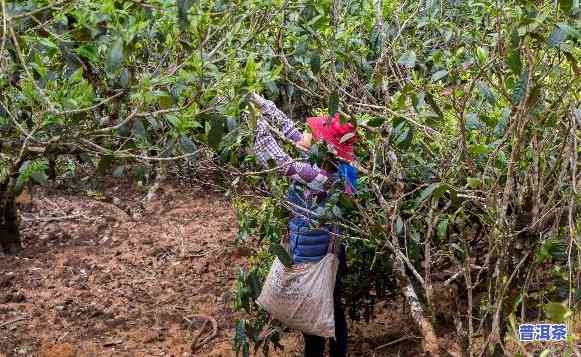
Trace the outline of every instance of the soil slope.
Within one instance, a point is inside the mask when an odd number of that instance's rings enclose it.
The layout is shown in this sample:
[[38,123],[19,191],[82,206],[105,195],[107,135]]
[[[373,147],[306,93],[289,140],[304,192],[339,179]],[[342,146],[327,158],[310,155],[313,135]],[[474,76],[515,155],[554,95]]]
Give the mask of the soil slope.
[[[20,199],[25,250],[19,257],[0,256],[0,356],[191,356],[192,342],[198,334],[200,342],[211,333],[212,323],[203,324],[208,316],[217,323],[217,335],[195,352],[195,356],[234,356],[231,343],[236,314],[233,310],[234,288],[238,270],[245,262],[245,251],[232,244],[237,230],[235,213],[223,196],[205,189],[187,187],[174,183],[163,184],[153,199],[144,204],[145,192],[129,182],[109,182],[96,191],[77,189],[73,192],[55,188],[36,190],[32,200]],[[350,337],[353,355],[377,355],[417,355],[416,341],[398,343],[395,349],[383,349],[378,353],[373,353],[373,348],[389,341],[388,337],[401,332],[401,326],[412,326],[399,312],[381,321],[390,321],[391,331],[380,322],[369,325],[352,325]],[[276,352],[274,356],[301,356],[301,338],[296,334],[291,334],[284,339],[285,350]]]

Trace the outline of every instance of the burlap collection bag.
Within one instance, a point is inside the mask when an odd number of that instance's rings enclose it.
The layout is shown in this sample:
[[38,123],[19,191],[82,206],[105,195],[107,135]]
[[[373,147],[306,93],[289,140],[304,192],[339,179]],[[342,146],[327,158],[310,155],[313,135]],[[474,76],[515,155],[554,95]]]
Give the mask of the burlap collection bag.
[[270,313],[272,319],[278,320],[288,327],[297,329],[307,334],[325,337],[335,337],[335,327],[333,295],[339,262],[337,257],[334,253],[334,241],[329,246],[329,252],[323,259],[315,263],[306,263],[285,267],[277,257],[274,261],[260,295],[256,301],[261,306]]

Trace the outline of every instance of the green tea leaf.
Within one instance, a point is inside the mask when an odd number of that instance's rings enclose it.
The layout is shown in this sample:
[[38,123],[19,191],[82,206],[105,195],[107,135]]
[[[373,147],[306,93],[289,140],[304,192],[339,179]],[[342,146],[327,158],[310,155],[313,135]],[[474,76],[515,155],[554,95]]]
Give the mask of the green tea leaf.
[[20,175],[17,179],[15,183],[14,190],[14,194],[17,196],[19,196],[22,192],[27,181],[22,176],[24,175]]
[[339,197],[339,201],[342,207],[348,210],[350,209],[354,209],[355,207],[354,201],[352,196],[343,192],[342,192]]
[[520,36],[517,28],[515,28],[511,31],[510,42],[511,46],[511,50],[518,50],[520,46]]
[[302,56],[306,54],[308,47],[308,46],[307,42],[303,42],[305,41],[301,42],[296,46],[295,53],[298,56]]
[[48,177],[44,171],[39,171],[41,170],[32,172],[31,177],[33,180],[39,184],[43,185],[47,183],[48,181]]
[[250,342],[247,335],[246,330],[246,320],[238,320],[236,324],[235,335],[234,341],[236,352],[237,357],[241,351],[243,357],[249,357],[249,350],[250,346],[249,344]]
[[484,82],[480,81],[478,84],[479,89],[480,93],[485,100],[491,105],[495,104],[497,99],[493,92],[492,91]]
[[471,154],[476,155],[481,155],[489,153],[489,152],[493,150],[488,146],[484,144],[476,144],[470,146],[470,150]]
[[488,56],[488,50],[485,48],[481,47],[477,47],[476,51],[476,55],[478,60],[481,65],[483,65],[486,63]]
[[385,121],[386,120],[382,117],[374,117],[367,122],[367,126],[374,127],[378,127],[382,125]]
[[180,27],[183,30],[181,31],[185,30],[186,26],[187,26],[188,22],[187,16],[189,11],[193,4],[193,0],[176,0],[177,4],[178,14],[177,14]]
[[161,157],[169,157],[173,156],[174,148],[176,141],[172,139],[171,139],[167,141],[160,154]]
[[332,208],[332,212],[335,217],[341,218],[343,215],[342,210],[336,205],[335,204]]
[[312,71],[314,75],[316,75],[320,72],[321,64],[320,51],[316,50],[312,52],[310,60],[310,66]]
[[179,123],[179,118],[175,115],[169,115],[165,116],[165,118],[171,125],[177,128]]
[[454,196],[456,193],[449,185],[444,183],[440,183],[440,184],[433,193],[432,196],[434,200],[439,200],[446,192],[450,192],[453,194],[450,196]]
[[573,314],[565,305],[561,303],[551,302],[552,303],[545,304],[543,308],[546,316],[550,320],[557,323],[561,323],[565,321],[569,317]]
[[123,165],[119,165],[113,172],[113,176],[118,177],[122,177],[124,175],[125,171],[125,166]]
[[551,33],[547,41],[549,46],[550,47],[554,48],[558,48],[560,44],[564,42],[568,36],[567,32],[560,27],[556,27]]
[[416,206],[418,206],[430,196],[440,185],[440,183],[432,183],[432,184],[427,187],[428,188],[423,189],[418,198],[416,201]]
[[509,108],[504,108],[500,118],[497,123],[494,130],[494,134],[498,137],[502,137],[504,134],[510,117],[511,109]]
[[328,113],[331,117],[335,115],[339,110],[339,96],[337,91],[333,91],[329,97],[328,104]]
[[197,148],[195,144],[190,138],[186,136],[181,136],[179,142],[183,152],[187,154],[190,154],[195,152]]
[[449,223],[449,222],[448,218],[444,218],[439,222],[436,229],[437,233],[437,237],[441,240],[445,239]]
[[395,118],[393,121],[394,128],[392,131],[393,141],[395,145],[404,148],[410,145],[413,138],[413,131],[410,127],[407,122],[404,118]]
[[416,55],[415,51],[410,51],[405,53],[399,58],[398,63],[408,68],[412,68],[415,67],[416,61]]
[[471,188],[476,189],[480,187],[481,185],[481,181],[479,178],[473,177],[468,177],[467,180],[468,186]]
[[107,64],[110,70],[113,71],[117,70],[122,63],[124,59],[124,43],[122,38],[118,37],[114,42],[110,49],[108,57]]
[[127,89],[129,86],[131,78],[131,75],[129,71],[125,66],[121,70],[117,83],[121,88]]
[[146,137],[146,132],[145,128],[141,119],[134,119],[132,127],[132,132],[138,137],[142,139]]
[[289,255],[287,251],[280,243],[274,242],[272,242],[270,248],[270,252],[277,257],[284,266],[289,267],[293,264],[291,256]]
[[85,58],[91,62],[94,63],[98,62],[99,58],[97,48],[95,45],[91,44],[87,44],[87,45],[80,46],[77,51],[77,52],[81,57]]
[[485,127],[481,121],[479,119],[476,113],[471,112],[469,113],[468,113],[466,117],[465,127],[468,131],[469,130],[481,129]]
[[433,95],[430,93],[426,93],[425,99],[428,104],[429,104],[433,111],[437,114],[438,118],[443,118],[443,112],[436,102]]
[[440,70],[432,74],[431,79],[434,83],[435,82],[447,76],[448,75],[448,71],[446,70]]
[[257,274],[257,270],[252,270],[249,274],[247,279],[249,290],[250,288],[252,299],[256,299],[260,296],[261,288]]
[[138,166],[133,172],[134,179],[139,182],[139,181],[143,182],[145,180],[146,176],[146,170],[144,166]]
[[520,77],[517,83],[516,83],[511,96],[511,100],[513,104],[517,105],[524,96],[528,79],[528,71],[524,71],[520,76]]
[[564,11],[565,13],[569,13],[571,10],[573,6],[573,0],[558,0],[559,6],[563,12]]
[[573,27],[566,23],[562,22],[558,24],[559,28],[564,32],[570,37],[577,40],[581,40],[581,30],[578,29]]
[[507,57],[507,63],[509,67],[509,68],[514,74],[519,75],[521,74],[522,68],[522,63],[519,49],[511,49],[508,54]]
[[216,115],[212,117],[211,127],[208,136],[208,144],[215,149],[218,150],[224,133],[224,120],[220,115]]
[[425,106],[425,93],[423,92],[415,92],[415,91],[410,94],[414,108],[417,113],[420,113],[422,108]]
[[38,38],[38,40],[40,44],[48,49],[50,49],[54,50],[58,49],[58,46],[53,42],[49,39],[45,37]]

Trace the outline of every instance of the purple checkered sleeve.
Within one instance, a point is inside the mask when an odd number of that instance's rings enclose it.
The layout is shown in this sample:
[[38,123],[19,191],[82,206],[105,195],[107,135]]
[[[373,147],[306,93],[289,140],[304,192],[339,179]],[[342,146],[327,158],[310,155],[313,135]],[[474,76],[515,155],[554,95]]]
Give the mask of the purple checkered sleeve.
[[272,135],[264,119],[260,119],[257,124],[255,144],[254,149],[258,162],[267,168],[269,159],[272,159],[280,169],[280,172],[288,176],[292,179],[305,185],[312,190],[319,192],[325,191],[324,186],[328,179],[328,175],[326,171],[319,168],[317,166],[299,162],[293,162],[292,158],[280,147]]
[[272,101],[265,99],[259,96],[254,96],[255,103],[259,105],[264,119],[266,119],[271,125],[276,126],[282,128],[283,135],[296,143],[302,139],[302,134],[294,125],[293,121],[286,116],[282,111],[280,111]]

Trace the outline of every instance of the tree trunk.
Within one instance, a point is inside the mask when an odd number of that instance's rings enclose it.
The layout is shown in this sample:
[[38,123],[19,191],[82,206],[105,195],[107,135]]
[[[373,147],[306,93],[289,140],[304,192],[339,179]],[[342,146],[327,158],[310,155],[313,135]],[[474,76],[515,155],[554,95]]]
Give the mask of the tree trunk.
[[405,268],[402,261],[397,262],[398,259],[396,257],[396,264],[399,278],[398,278],[404,297],[410,308],[410,314],[424,338],[422,344],[424,350],[429,356],[434,357],[440,356],[440,349],[436,333],[432,324],[429,319],[425,317],[423,308],[411,283],[405,272]]
[[0,246],[5,254],[17,254],[22,248],[16,210],[15,197],[12,189],[12,185],[9,184],[9,179],[4,183],[0,184]]
[[56,165],[56,155],[49,155],[48,158],[48,168],[47,172],[48,174],[48,178],[52,181],[56,180],[57,174]]
[[[433,357],[437,357],[441,356],[437,336],[430,320],[425,316],[423,307],[419,301],[417,294],[406,272],[405,263],[402,257],[396,253],[400,251],[399,242],[394,230],[395,222],[395,215],[393,214],[396,207],[391,208],[382,194],[380,188],[377,184],[373,183],[372,185],[381,206],[391,221],[389,236],[387,239],[391,239],[395,259],[394,264],[394,270],[398,283],[401,288],[406,301],[410,308],[410,314],[417,326],[424,339],[422,346],[427,355]],[[392,165],[392,170],[397,170],[397,160],[394,154],[388,155],[391,159]],[[397,190],[399,193],[395,193],[395,197],[400,197],[404,185],[399,184]],[[400,181],[401,183],[401,176],[396,172]]]

